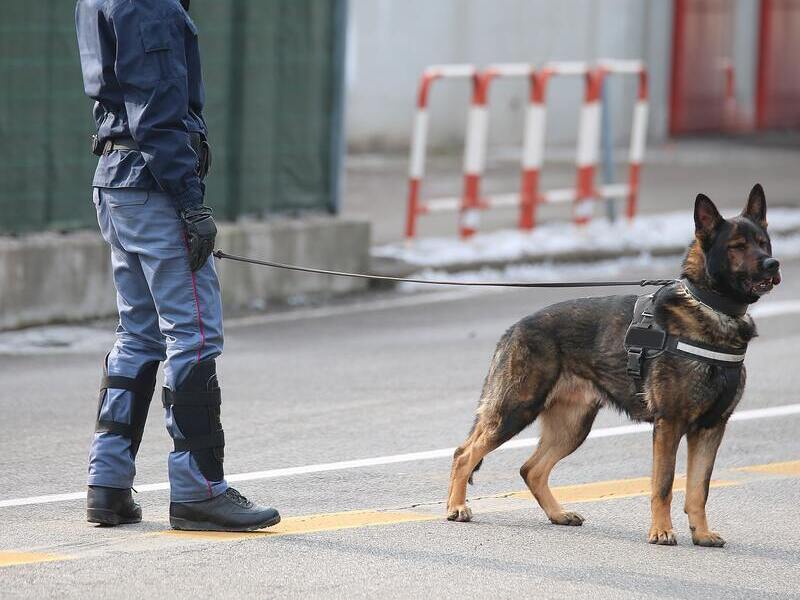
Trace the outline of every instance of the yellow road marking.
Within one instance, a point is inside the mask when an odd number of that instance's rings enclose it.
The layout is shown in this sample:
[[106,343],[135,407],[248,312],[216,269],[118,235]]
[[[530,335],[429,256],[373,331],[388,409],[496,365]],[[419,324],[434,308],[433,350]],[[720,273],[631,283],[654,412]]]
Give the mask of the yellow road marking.
[[[443,514],[395,510],[364,510],[290,517],[284,518],[280,524],[267,530],[248,533],[216,532],[191,532],[168,530],[147,534],[143,537],[168,536],[180,539],[193,539],[209,541],[219,541],[248,539],[287,535],[298,535],[347,529],[439,520],[443,518]],[[554,487],[552,491],[560,502],[570,503],[593,502],[650,495],[650,477],[633,478]],[[54,561],[67,560],[74,557],[36,552],[0,551],[0,567]],[[730,471],[790,477],[800,477],[800,461],[783,462],[737,468]],[[764,479],[755,477],[732,480],[712,480],[710,486],[715,488],[733,486],[756,482]],[[511,498],[516,499],[532,499],[529,490],[472,499],[474,500]],[[685,477],[676,477],[673,490],[682,492],[685,488]],[[514,510],[517,506],[510,506],[508,510]]]
[[45,553],[29,552],[0,551],[0,567],[45,562],[49,562],[62,560],[66,560],[68,557]]
[[[169,530],[154,534],[194,539],[224,541],[245,539],[249,537],[305,534],[361,527],[439,520],[442,516],[428,513],[369,511],[349,511],[351,512],[334,513],[285,518],[279,525],[266,530],[254,532],[196,532]],[[552,488],[555,497],[561,502],[569,503],[592,502],[650,495],[650,477],[614,480],[584,484],[560,486]],[[531,493],[527,490],[488,497],[498,498],[532,499]],[[710,487],[715,488],[737,485],[743,482],[724,480],[712,480]],[[676,477],[673,491],[685,491],[685,477]]]
[[[650,495],[650,477],[644,477],[621,480],[614,480],[575,485],[561,486],[551,488],[554,495],[559,502],[591,502]],[[732,486],[741,483],[736,481],[724,480],[713,480],[709,483],[712,488]],[[673,486],[673,492],[685,491],[686,477],[676,477]],[[530,491],[526,490],[502,496],[511,498],[532,499]]]
[[284,518],[278,525],[262,531],[242,533],[226,532],[201,532],[169,530],[156,534],[197,539],[226,540],[234,540],[257,536],[273,536],[303,534],[380,525],[389,525],[401,523],[427,521],[440,518],[436,515],[408,512],[370,511],[348,511],[350,512],[333,513]]
[[774,463],[744,467],[736,469],[740,471],[760,473],[789,476],[800,476],[800,461],[788,461],[784,462]]

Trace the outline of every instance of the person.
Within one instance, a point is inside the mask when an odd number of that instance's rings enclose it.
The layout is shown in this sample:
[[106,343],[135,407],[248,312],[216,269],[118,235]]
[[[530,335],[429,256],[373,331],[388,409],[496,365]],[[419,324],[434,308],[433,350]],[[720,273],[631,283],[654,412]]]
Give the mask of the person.
[[97,131],[92,148],[99,158],[93,182],[93,198],[102,235],[110,247],[119,316],[115,343],[105,360],[95,431],[90,449],[88,470],[87,521],[107,525],[141,522],[141,509],[132,496],[136,459],[160,362],[164,363],[163,400],[167,429],[175,444],[168,460],[171,526],[175,529],[241,531],[260,529],[280,522],[276,509],[255,505],[226,483],[223,470],[224,436],[220,419],[221,395],[214,362],[223,350],[221,292],[211,253],[217,231],[210,208],[204,205],[204,178],[210,162],[203,111],[204,95],[196,27],[188,13],[188,0],[78,0],[76,8],[76,25],[85,92],[93,101]]

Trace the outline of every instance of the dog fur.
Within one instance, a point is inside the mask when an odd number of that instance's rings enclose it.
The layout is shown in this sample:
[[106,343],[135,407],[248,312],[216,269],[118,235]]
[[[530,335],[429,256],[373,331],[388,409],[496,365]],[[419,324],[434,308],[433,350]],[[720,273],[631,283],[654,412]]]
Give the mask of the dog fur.
[[[631,295],[576,299],[549,306],[515,324],[502,336],[490,364],[470,435],[454,453],[447,506],[447,519],[454,521],[470,521],[472,514],[466,503],[466,487],[485,456],[538,419],[542,430],[538,447],[519,472],[552,524],[581,525],[584,519],[580,514],[564,509],[554,497],[547,482],[555,464],[576,450],[587,437],[600,407],[613,406],[634,420],[653,423],[652,520],[648,535],[649,543],[671,545],[676,543],[670,512],[676,455],[680,438],[687,436],[688,460],[685,507],[695,545],[722,547],[723,537],[709,529],[705,508],[713,465],[728,420],[740,398],[745,384],[744,366],[733,401],[714,410],[715,405],[724,395],[725,383],[722,371],[716,366],[668,353],[653,358],[644,380],[644,395],[637,395],[633,379],[626,373],[626,353],[623,342],[637,296]],[[740,216],[725,221],[709,197],[699,194],[694,204],[695,238],[684,257],[682,275],[696,286],[742,303],[752,304],[781,281],[776,261],[764,262],[773,256],[766,222],[766,201],[762,187],[756,183]],[[677,282],[659,290],[654,306],[655,320],[667,333],[711,345],[743,348],[757,333],[749,313],[739,318],[718,312],[697,301]]]

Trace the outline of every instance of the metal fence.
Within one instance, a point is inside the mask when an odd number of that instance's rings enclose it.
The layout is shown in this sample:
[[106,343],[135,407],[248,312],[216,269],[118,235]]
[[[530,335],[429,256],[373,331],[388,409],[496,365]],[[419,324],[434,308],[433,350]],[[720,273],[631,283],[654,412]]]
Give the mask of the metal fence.
[[[207,98],[205,114],[215,155],[207,183],[206,201],[224,218],[312,210],[333,212],[337,210],[342,138],[344,44],[347,0],[193,0],[191,13],[200,30],[200,44]],[[87,150],[93,128],[90,100],[84,96],[74,26],[74,3],[63,0],[4,3],[0,32],[0,233],[18,233],[50,229],[65,230],[93,226],[95,220],[90,188],[96,158]]]

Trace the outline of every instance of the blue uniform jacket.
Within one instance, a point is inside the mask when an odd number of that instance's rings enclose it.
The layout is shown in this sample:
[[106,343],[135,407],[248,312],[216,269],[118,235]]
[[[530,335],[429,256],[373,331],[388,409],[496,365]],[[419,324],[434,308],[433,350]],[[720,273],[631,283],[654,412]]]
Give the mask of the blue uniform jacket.
[[202,114],[204,96],[196,27],[178,0],[78,0],[76,8],[76,25],[85,93],[95,100],[94,115],[99,138],[132,137],[141,151],[116,150],[100,158],[92,185],[99,187],[162,190],[172,197],[179,208],[202,204],[204,188],[196,172],[197,156],[190,143],[189,132],[207,133]]

